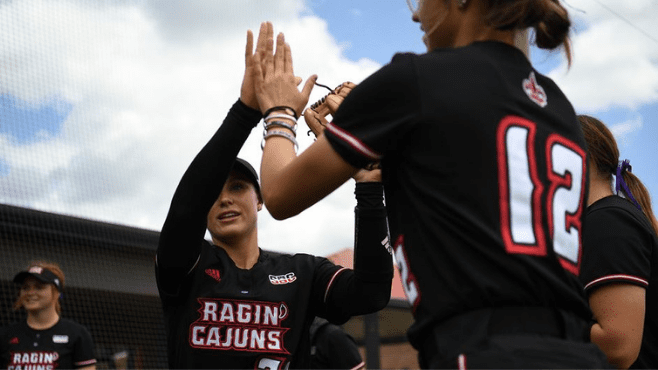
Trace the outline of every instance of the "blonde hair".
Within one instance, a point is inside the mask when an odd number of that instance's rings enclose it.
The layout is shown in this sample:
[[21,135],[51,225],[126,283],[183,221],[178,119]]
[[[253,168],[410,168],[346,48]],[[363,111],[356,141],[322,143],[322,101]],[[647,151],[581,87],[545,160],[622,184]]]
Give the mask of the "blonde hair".
[[[52,262],[40,261],[33,261],[29,263],[27,270],[33,267],[40,267],[48,270],[54,274],[60,280],[60,284],[62,287],[65,286],[65,276],[62,270],[58,264]],[[55,308],[58,315],[61,315],[61,305],[59,299],[60,292],[57,287],[51,284],[51,288],[58,297]],[[18,310],[22,308],[23,304],[21,296],[19,295],[16,300],[13,306],[13,310]]]

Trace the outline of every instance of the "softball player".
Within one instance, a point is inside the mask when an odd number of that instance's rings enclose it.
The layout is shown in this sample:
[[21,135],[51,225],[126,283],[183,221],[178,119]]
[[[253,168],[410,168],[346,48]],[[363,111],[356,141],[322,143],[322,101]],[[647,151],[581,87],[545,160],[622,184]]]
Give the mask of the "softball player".
[[[297,158],[284,138],[272,138],[266,141],[261,171],[263,197],[270,213],[284,219],[305,209],[342,184],[355,170],[380,161],[395,256],[415,321],[407,333],[411,343],[420,353],[420,365],[431,368],[470,367],[526,368],[575,367],[607,367],[605,356],[589,339],[591,313],[578,278],[582,260],[582,225],[587,189],[585,142],[572,106],[553,81],[536,71],[522,52],[513,46],[517,30],[533,27],[538,47],[552,49],[568,45],[569,20],[567,12],[556,0],[422,0],[411,17],[421,25],[429,52],[421,55],[399,54],[387,65],[358,85],[345,99],[321,137]],[[293,106],[306,95],[313,76],[300,93],[289,70],[290,50],[283,35],[278,36],[274,57],[266,51],[263,68],[255,73],[260,109]]]
[[[658,319],[655,314],[658,309],[658,223],[652,211],[650,195],[639,179],[633,175],[628,161],[619,162],[619,151],[613,135],[602,122],[590,116],[580,115],[579,120],[583,128],[588,147],[590,166],[590,187],[583,243],[584,247],[581,278],[597,323],[591,327],[591,338],[606,354],[610,362],[619,368],[658,368]],[[614,173],[616,180],[615,193],[611,187]]]
[[17,274],[14,279],[15,283],[20,285],[20,294],[14,305],[15,309],[25,309],[27,313],[26,320],[0,329],[0,368],[13,370],[26,369],[95,369],[96,362],[92,338],[85,327],[73,321],[61,317],[60,297],[64,284],[64,275],[59,266],[50,263],[34,262],[28,269]]
[[[156,258],[156,276],[166,322],[170,368],[249,368],[268,369],[308,368],[309,349],[309,328],[316,314],[335,323],[343,323],[351,316],[373,312],[385,307],[389,300],[392,276],[392,256],[385,246],[388,236],[381,182],[367,182],[378,179],[375,172],[363,173],[356,188],[356,221],[359,231],[355,241],[355,270],[338,267],[325,258],[305,254],[287,255],[273,255],[260,249],[257,236],[257,214],[262,204],[256,171],[244,160],[235,157],[252,129],[262,118],[251,84],[252,36],[248,32],[246,70],[240,100],[233,105],[222,125],[189,166],[176,189],[160,238]],[[206,228],[211,232],[212,244],[204,239]],[[261,33],[258,44],[267,42]]]

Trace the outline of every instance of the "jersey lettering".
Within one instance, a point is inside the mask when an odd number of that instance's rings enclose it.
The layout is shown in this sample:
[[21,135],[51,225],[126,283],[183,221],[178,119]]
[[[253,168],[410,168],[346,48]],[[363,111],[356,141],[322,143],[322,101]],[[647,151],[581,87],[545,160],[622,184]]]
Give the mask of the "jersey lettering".
[[258,361],[256,368],[258,370],[288,370],[290,363],[286,358],[276,357],[272,358],[264,357]]
[[581,217],[584,206],[585,174],[586,155],[582,148],[565,138],[556,134],[550,135],[546,143],[547,177],[550,183],[546,196],[546,207],[542,202],[545,190],[539,178],[535,149],[536,143],[536,124],[524,118],[509,115],[500,122],[497,135],[501,233],[507,253],[540,256],[547,256],[546,238],[544,234],[543,221],[547,221],[554,250],[563,268],[578,276],[582,249],[581,242]]
[[47,370],[54,369],[58,366],[59,353],[54,351],[32,351],[28,352],[15,352],[11,353],[9,358],[11,359],[8,365],[8,369],[13,369],[17,370],[22,369],[43,369]]
[[189,338],[190,346],[197,348],[254,352],[268,352],[289,354],[283,342],[284,334],[291,329],[282,327],[282,322],[288,315],[288,308],[284,302],[279,303],[222,299],[213,299],[199,298],[199,318],[190,325]]
[[565,269],[576,275],[579,274],[582,249],[581,233],[582,227],[581,217],[584,208],[582,203],[585,196],[586,178],[586,154],[584,150],[574,143],[560,136],[553,134],[547,139],[547,158],[552,158],[548,163],[548,177],[551,182],[548,200],[548,213],[549,228],[554,241],[554,250],[560,257],[560,262]]
[[395,257],[399,270],[400,270],[401,280],[405,294],[414,311],[420,300],[420,294],[415,277],[409,268],[409,266],[404,249],[404,239],[402,235],[400,235],[397,240],[394,247],[395,253]]
[[546,246],[541,221],[541,198],[543,187],[537,172],[534,148],[536,129],[535,124],[522,118],[510,116],[502,121],[498,133],[498,154],[501,220],[502,234],[508,253],[516,253],[542,256],[546,255]]

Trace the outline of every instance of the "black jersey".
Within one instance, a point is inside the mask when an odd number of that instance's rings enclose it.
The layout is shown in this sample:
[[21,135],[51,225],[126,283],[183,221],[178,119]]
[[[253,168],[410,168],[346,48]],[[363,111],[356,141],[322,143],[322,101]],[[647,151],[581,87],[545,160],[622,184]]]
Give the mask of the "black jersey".
[[25,321],[11,325],[0,330],[0,368],[14,370],[41,369],[45,370],[64,369],[70,369],[94,365],[96,361],[93,344],[91,336],[85,327],[71,320],[60,318],[58,322],[51,328],[43,330],[36,330],[29,327]]
[[645,320],[642,344],[638,358],[631,368],[658,368],[658,310],[658,239],[649,221],[642,212],[627,200],[617,196],[610,196],[598,200],[587,208],[583,243],[584,248],[581,280],[585,287],[586,292],[590,294],[599,287],[609,284],[618,283],[637,285],[646,289]]
[[359,233],[355,239],[355,270],[338,267],[325,258],[303,254],[289,255],[275,255],[261,250],[256,264],[248,270],[238,268],[224,250],[205,241],[206,215],[220,192],[240,148],[260,117],[260,112],[252,110],[238,101],[233,107],[218,131],[192,162],[178,186],[160,236],[156,260],[156,277],[165,315],[168,344],[169,366],[173,368],[308,368],[309,352],[309,328],[315,316],[324,317],[335,323],[342,323],[351,316],[373,312],[385,307],[390,297],[390,287],[393,274],[392,259],[387,247],[388,235],[382,185],[378,183],[356,184],[357,206],[355,210]]
[[572,106],[554,82],[535,71],[521,51],[506,44],[495,42],[477,42],[465,47],[436,50],[423,55],[399,54],[388,64],[357,86],[343,102],[326,131],[326,136],[333,148],[351,165],[362,167],[373,161],[381,161],[390,230],[405,292],[414,312],[415,322],[409,330],[409,338],[416,347],[422,342],[425,331],[438,321],[466,311],[490,307],[519,306],[558,307],[589,320],[591,314],[578,279],[581,260],[581,221],[587,189],[585,142]]
[[362,358],[355,340],[343,330],[340,326],[332,324],[326,320],[320,318],[316,318],[310,328],[310,336],[311,350],[310,369],[360,369],[365,367],[365,363]]

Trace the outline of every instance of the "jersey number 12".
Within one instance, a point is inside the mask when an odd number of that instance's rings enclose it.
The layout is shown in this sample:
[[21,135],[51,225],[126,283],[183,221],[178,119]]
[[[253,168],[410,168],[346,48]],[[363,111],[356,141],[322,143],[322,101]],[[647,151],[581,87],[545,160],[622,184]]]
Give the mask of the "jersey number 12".
[[497,134],[501,231],[507,253],[547,256],[547,239],[544,234],[543,220],[547,221],[553,248],[563,268],[578,276],[580,267],[582,226],[581,220],[584,204],[586,165],[586,153],[580,146],[557,134],[552,134],[547,138],[545,146],[546,169],[549,186],[547,190],[539,177],[536,152],[536,124],[526,119],[515,116],[508,116],[501,121]]

